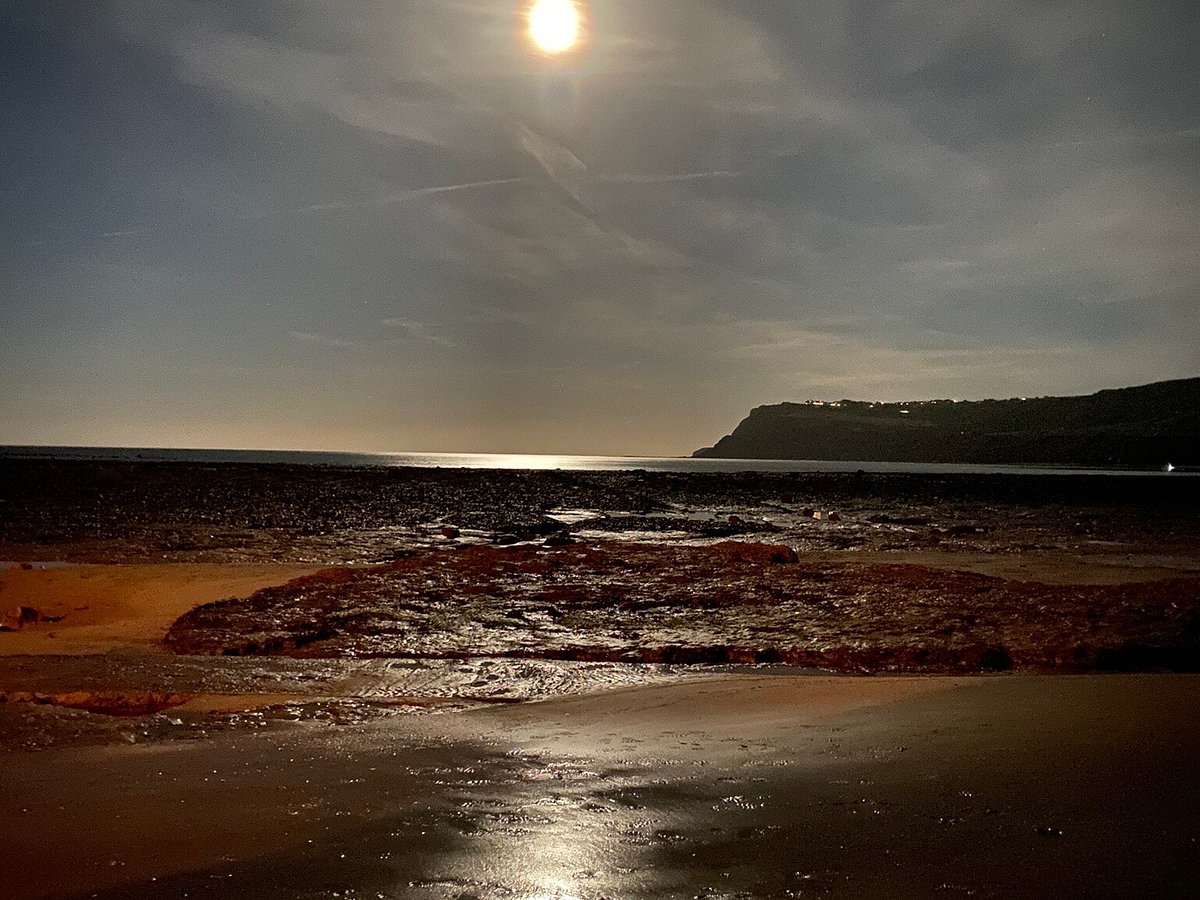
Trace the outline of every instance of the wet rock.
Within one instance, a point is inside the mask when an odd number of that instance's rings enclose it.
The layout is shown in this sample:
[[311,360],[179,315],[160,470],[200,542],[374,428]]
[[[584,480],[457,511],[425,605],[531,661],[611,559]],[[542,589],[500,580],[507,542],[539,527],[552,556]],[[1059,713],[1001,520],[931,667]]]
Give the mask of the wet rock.
[[762,520],[750,521],[739,519],[739,523],[733,525],[724,517],[705,520],[693,517],[662,515],[609,515],[583,523],[577,528],[593,532],[608,532],[618,534],[644,533],[649,534],[681,534],[715,538],[778,531],[778,526]]
[[978,660],[978,668],[984,671],[1010,671],[1013,667],[1013,660],[1007,648],[999,645],[985,649]]
[[445,525],[440,528],[441,535],[449,540],[455,540],[459,538],[461,534],[460,529],[453,526]]
[[879,524],[889,524],[907,526],[927,526],[931,524],[931,520],[926,517],[914,516],[895,516],[888,514],[878,514],[870,517],[871,522]]
[[[444,521],[474,539],[542,521],[548,509],[588,509],[599,515],[641,510],[693,521],[683,534],[706,536],[694,522],[704,520],[730,530],[755,525],[746,510],[784,503],[792,510],[776,522],[789,532],[787,540],[823,550],[840,529],[812,529],[793,507],[800,503],[880,514],[898,524],[975,523],[989,533],[947,539],[971,541],[983,552],[1015,553],[1025,546],[1051,545],[1078,521],[1103,539],[1086,550],[1103,554],[1150,553],[1195,558],[1197,542],[1194,520],[1200,480],[1114,478],[1099,492],[1091,479],[1053,476],[868,475],[864,479],[845,473],[514,472],[448,469],[354,469],[300,466],[214,465],[0,460],[0,542],[11,548],[0,557],[28,559],[33,546],[40,557],[85,562],[295,562],[357,565],[384,557],[396,546],[422,546]],[[923,547],[923,536],[900,527],[863,530],[869,549],[897,550]],[[748,521],[731,527],[724,518],[732,510]]]
[[38,692],[0,692],[0,702],[25,703],[54,706],[112,716],[146,716],[188,703],[196,697],[190,694],[144,691],[70,691],[50,694]]
[[507,533],[509,534],[501,534],[494,537],[492,543],[497,546],[509,546],[517,544],[521,542],[521,538],[516,534]]
[[576,539],[571,536],[566,531],[558,534],[550,535],[543,541],[542,545],[549,548],[568,546],[577,543]]
[[726,541],[712,545],[711,551],[737,562],[751,562],[761,564],[786,564],[799,562],[798,553],[789,546],[731,541]]
[[943,530],[942,534],[953,537],[984,534],[989,530],[978,525],[962,524],[952,526]]
[[727,541],[707,546],[667,546],[596,540],[546,551],[541,545],[465,547],[453,553],[430,551],[377,568],[334,569],[238,600],[204,605],[182,616],[169,630],[165,643],[180,654],[471,659],[481,656],[611,662],[742,663],[774,662],[854,672],[971,672],[1025,669],[1085,670],[1167,668],[1192,672],[1200,667],[1200,578],[1184,578],[1136,584],[1066,586],[1020,581],[917,565],[802,561],[795,549],[782,545]]
[[12,608],[0,623],[4,626],[5,630],[12,631],[19,630],[27,626],[36,624],[42,621],[60,621],[62,617],[47,617],[37,608],[22,605]]
[[521,535],[523,540],[531,540],[537,537],[544,537],[557,533],[562,530],[562,524],[556,521],[547,519],[538,522],[518,523],[509,523],[497,528],[497,532]]
[[1099,671],[1167,671],[1200,672],[1200,642],[1190,633],[1186,639],[1148,643],[1132,640],[1124,640],[1116,646],[1095,649],[1091,657],[1092,666]]

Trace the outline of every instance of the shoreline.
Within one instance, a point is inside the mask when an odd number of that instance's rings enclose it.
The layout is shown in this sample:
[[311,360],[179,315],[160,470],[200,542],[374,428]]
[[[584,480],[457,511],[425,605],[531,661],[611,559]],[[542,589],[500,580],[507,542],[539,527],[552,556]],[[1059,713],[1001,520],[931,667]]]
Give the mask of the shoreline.
[[285,896],[354,892],[388,898],[539,896],[578,897],[779,896],[788,891],[834,896],[934,896],[946,891],[979,897],[1182,896],[1200,872],[1192,801],[1200,784],[1200,693],[1196,676],[1039,676],[864,678],[730,676],[450,715],[402,719],[335,730],[300,726],[285,732],[233,733],[169,747],[77,749],[9,757],[10,788],[0,800],[0,844],[14,900],[51,894],[108,898]]
[[[176,631],[215,600],[235,609],[252,601],[259,593],[303,596],[328,589],[321,580],[330,577],[340,598],[350,586],[338,587],[345,578],[385,579],[393,567],[383,565],[324,570],[289,565],[160,562],[152,564],[15,567],[0,571],[0,607],[11,624],[18,609],[35,610],[40,619],[0,633],[0,692],[8,746],[57,746],[55,711],[80,710],[125,718],[160,714],[218,728],[240,713],[262,712],[264,720],[277,718],[279,710],[325,710],[324,714],[373,717],[398,710],[448,710],[581,694],[630,685],[705,676],[739,664],[767,672],[796,668],[856,675],[893,671],[932,674],[968,674],[981,668],[1010,668],[1012,664],[967,665],[980,651],[973,645],[952,651],[880,644],[876,649],[783,650],[766,659],[762,651],[678,646],[632,653],[619,647],[518,652],[476,651],[323,653],[317,648],[216,657],[181,653]],[[1094,560],[1047,554],[1008,555],[911,550],[806,554],[802,566],[814,567],[823,590],[841,591],[830,578],[839,571],[864,572],[883,564],[886,572],[940,572],[957,579],[966,573],[1046,590],[1147,589],[1192,572],[1190,561],[1156,555]],[[63,740],[105,741],[129,730],[88,717],[66,723]],[[1144,661],[1134,669],[1160,670],[1174,656],[1143,653],[1112,658]],[[555,559],[541,551],[532,556],[517,547],[500,550],[500,558]],[[484,586],[494,575],[485,570],[470,576]],[[1046,671],[1039,666],[1017,665],[1028,672]],[[732,544],[744,548],[752,555],[760,545]],[[1061,667],[1063,672],[1088,670],[1077,665]]]
[[[0,683],[135,685],[151,682],[206,686],[156,713],[110,715],[46,703],[0,703],[0,731],[20,725],[57,735],[36,752],[0,748],[8,785],[0,795],[0,858],[13,900],[48,896],[129,900],[183,894],[196,898],[362,896],[418,900],[698,896],[1130,896],[1184,896],[1200,874],[1192,801],[1200,789],[1200,675],[1122,675],[859,676],[543,663],[516,661],[506,670],[491,664],[422,662],[172,656],[153,641],[180,606],[293,574],[289,567],[165,564],[18,570],[27,583],[108,590],[110,621],[77,622],[59,645],[85,652],[69,657],[0,652]],[[498,699],[418,696],[440,676],[462,693],[485,677],[515,684],[518,671],[551,691]],[[129,616],[128,602],[166,585],[183,591]]]
[[939,475],[1014,475],[1127,476],[1196,475],[1195,469],[1165,469],[1165,461],[1147,465],[941,461],[916,462],[900,459],[797,459],[782,457],[717,457],[699,451],[679,456],[458,452],[384,451],[369,452],[272,449],[103,447],[75,445],[0,445],[0,461],[86,462],[201,465],[314,466],[345,469],[370,468],[470,470],[505,472],[552,471],[593,472],[653,471],[686,474],[769,473],[849,473]]
[[[1184,896],[1200,876],[1192,798],[1200,794],[1200,676],[1155,674],[837,675],[803,670],[486,657],[427,659],[308,655],[192,656],[168,652],[163,634],[203,604],[236,597],[249,633],[295,621],[366,622],[411,650],[406,615],[432,608],[421,581],[399,587],[385,576],[445,566],[448,610],[461,588],[497,601],[469,618],[486,638],[504,631],[522,640],[611,632],[605,605],[624,603],[627,650],[661,637],[676,613],[712,615],[710,638],[730,641],[721,617],[753,594],[783,633],[803,621],[855,635],[969,638],[999,608],[1007,635],[1091,623],[1109,636],[1187,635],[1198,563],[1193,481],[1094,481],[894,477],[369,471],[30,464],[36,480],[1,482],[0,559],[89,564],[0,571],[0,616],[26,605],[48,618],[0,635],[0,701],[0,741],[0,860],[15,898],[55,895],[119,898],[349,895],[427,900],[528,898],[830,896]],[[531,586],[585,589],[580,601],[522,597]],[[334,565],[351,574],[341,588],[310,576]],[[662,581],[663,597],[635,595],[646,571]],[[266,632],[234,640],[233,649],[274,640]],[[875,629],[865,618],[883,611],[893,626]],[[752,649],[765,631],[740,631]],[[935,618],[959,624],[940,637]],[[376,580],[376,595],[349,592]],[[457,577],[475,559],[474,582]]]

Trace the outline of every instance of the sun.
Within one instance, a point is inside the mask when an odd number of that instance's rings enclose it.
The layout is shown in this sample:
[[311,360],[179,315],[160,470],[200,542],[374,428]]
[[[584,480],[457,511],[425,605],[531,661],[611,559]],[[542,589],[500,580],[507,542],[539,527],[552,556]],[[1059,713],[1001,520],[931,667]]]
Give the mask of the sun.
[[547,54],[559,54],[571,49],[578,42],[581,26],[580,15],[574,0],[535,0],[529,12],[528,18],[530,38],[537,47]]

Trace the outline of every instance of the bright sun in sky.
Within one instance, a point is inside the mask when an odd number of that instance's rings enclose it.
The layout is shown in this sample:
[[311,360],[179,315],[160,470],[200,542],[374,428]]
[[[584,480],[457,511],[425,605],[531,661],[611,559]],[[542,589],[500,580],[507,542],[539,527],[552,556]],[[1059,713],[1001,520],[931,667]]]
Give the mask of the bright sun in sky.
[[536,0],[529,11],[529,33],[532,40],[542,51],[553,54],[565,52],[575,45],[578,39],[580,30],[580,17],[574,0]]

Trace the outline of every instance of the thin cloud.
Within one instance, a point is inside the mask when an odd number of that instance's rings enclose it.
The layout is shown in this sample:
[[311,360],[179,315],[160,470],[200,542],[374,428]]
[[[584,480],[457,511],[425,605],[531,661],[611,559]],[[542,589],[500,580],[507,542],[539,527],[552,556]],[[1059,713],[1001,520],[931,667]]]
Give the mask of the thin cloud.
[[365,201],[310,204],[287,212],[312,212],[363,209],[388,206],[423,197],[458,193],[492,187],[527,183],[533,180],[529,177],[514,177],[484,180],[404,190]]
[[306,344],[335,348],[349,348],[355,346],[354,342],[323,334],[297,331],[290,331],[289,333],[292,338]]
[[414,336],[433,344],[449,349],[455,348],[458,344],[439,333],[435,326],[417,321],[395,318],[383,319],[381,324],[389,328],[398,329],[405,331]]
[[139,227],[103,232],[101,236],[105,238],[118,238],[135,236],[147,233],[156,230],[154,226],[144,226]]
[[[337,379],[306,369],[303,414],[358,423],[360,445],[421,442],[497,447],[518,429],[587,450],[683,452],[708,441],[747,408],[773,398],[877,395],[882,381],[900,397],[1059,393],[1197,374],[1200,363],[1197,136],[1200,22],[1185,3],[915,3],[902,0],[607,0],[584,67],[527,54],[517,4],[481,0],[392,3],[109,0],[101,17],[76,4],[17,4],[0,40],[39,47],[50,32],[69,66],[37,67],[37,57],[13,56],[34,107],[57,110],[0,136],[15,201],[0,209],[0,232],[49,241],[0,265],[0,370],[45,389],[9,391],[10,409],[35,422],[55,397],[117,397],[137,374],[102,347],[171,348],[164,363],[252,373],[210,398],[256,404],[247,419],[284,437],[283,402],[297,387],[262,349],[275,336],[311,363],[325,356]],[[180,408],[202,380],[171,382],[158,378],[166,409]],[[405,416],[380,415],[379,404],[402,402],[388,388],[403,378]],[[70,79],[78,70],[107,73],[84,92]],[[150,150],[132,121],[160,121]],[[111,111],[106,125],[87,126],[98,104]]]
[[139,236],[149,233],[193,229],[212,229],[301,214],[355,210],[385,207],[424,197],[458,193],[494,187],[527,183],[533,179],[527,177],[510,177],[402,190],[371,199],[356,201],[333,201],[280,209],[258,211],[224,218],[217,221],[151,225],[104,232],[100,236],[108,239]]
[[621,184],[653,184],[741,178],[744,173],[735,171],[719,170],[708,172],[699,172],[657,175],[628,173],[601,177],[602,181]]

